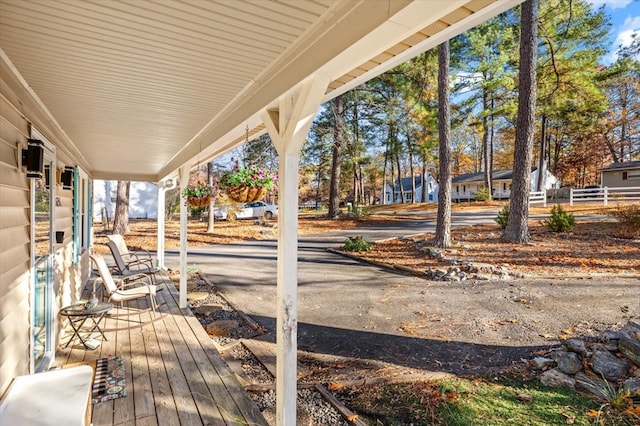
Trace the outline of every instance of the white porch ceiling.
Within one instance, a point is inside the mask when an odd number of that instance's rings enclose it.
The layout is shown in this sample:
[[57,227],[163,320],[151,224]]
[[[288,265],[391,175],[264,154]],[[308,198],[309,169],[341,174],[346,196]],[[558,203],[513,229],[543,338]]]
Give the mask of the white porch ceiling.
[[96,178],[158,181],[174,174],[183,163],[191,165],[221,154],[244,142],[247,124],[252,135],[264,132],[259,113],[314,74],[330,78],[326,101],[461,32],[519,3],[523,0],[186,0],[182,1],[112,0],[0,0],[0,47],[4,53],[2,74],[17,70],[66,135],[65,148],[83,158],[80,165]]

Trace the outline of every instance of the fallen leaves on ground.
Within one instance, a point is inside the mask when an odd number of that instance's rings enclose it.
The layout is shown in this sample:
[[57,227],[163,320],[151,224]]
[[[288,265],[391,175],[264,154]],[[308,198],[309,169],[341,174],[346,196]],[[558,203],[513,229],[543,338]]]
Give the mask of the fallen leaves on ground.
[[[454,229],[452,231],[453,248],[443,250],[444,257],[462,262],[487,263],[531,276],[578,276],[604,274],[640,274],[640,241],[615,237],[617,230],[617,223],[598,221],[594,222],[579,222],[572,233],[552,233],[540,224],[530,224],[531,241],[527,244],[518,244],[504,243],[500,240],[501,230],[498,225],[479,225]],[[358,253],[361,257],[383,263],[406,266],[419,270],[447,268],[451,265],[430,257],[416,247],[416,240],[433,240],[433,234],[412,235],[414,241],[394,239],[373,244],[371,251]]]

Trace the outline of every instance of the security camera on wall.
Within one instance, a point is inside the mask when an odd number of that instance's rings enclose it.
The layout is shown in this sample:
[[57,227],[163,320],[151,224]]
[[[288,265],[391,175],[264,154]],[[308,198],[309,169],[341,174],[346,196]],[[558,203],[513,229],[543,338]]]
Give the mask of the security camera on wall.
[[41,140],[35,139],[28,139],[27,148],[22,150],[22,165],[26,172],[28,178],[42,178],[44,166],[44,144]]

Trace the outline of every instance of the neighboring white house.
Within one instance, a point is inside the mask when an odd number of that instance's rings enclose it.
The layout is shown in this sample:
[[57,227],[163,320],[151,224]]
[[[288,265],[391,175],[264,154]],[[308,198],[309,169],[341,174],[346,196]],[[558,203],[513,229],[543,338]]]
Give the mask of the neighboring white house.
[[[412,203],[412,192],[411,177],[407,177],[396,181],[392,192],[391,185],[387,183],[385,184],[382,196],[383,204],[400,203],[404,202],[407,203]],[[437,201],[439,185],[429,172],[427,175],[426,202],[433,202]],[[415,202],[423,202],[422,197],[422,175],[414,176],[415,186]]]
[[601,186],[604,187],[614,188],[625,187],[640,187],[640,161],[629,161],[625,162],[613,163],[604,168],[600,169],[601,175]]
[[[129,205],[129,218],[134,219],[157,219],[157,207],[158,189],[157,185],[147,182],[138,182],[132,181],[130,186]],[[105,180],[95,180],[93,190],[93,217],[94,221],[109,221],[113,219],[117,195],[117,181]]]
[[[474,196],[484,186],[484,172],[468,173],[457,176],[452,179],[452,201],[459,201],[472,200]],[[497,199],[507,199],[510,197],[511,185],[513,174],[513,170],[498,170],[492,172],[492,198]],[[546,171],[545,186],[547,190],[559,187],[560,183],[556,177],[548,171]],[[533,168],[531,175],[531,188],[533,191],[537,187],[538,173],[537,168]]]

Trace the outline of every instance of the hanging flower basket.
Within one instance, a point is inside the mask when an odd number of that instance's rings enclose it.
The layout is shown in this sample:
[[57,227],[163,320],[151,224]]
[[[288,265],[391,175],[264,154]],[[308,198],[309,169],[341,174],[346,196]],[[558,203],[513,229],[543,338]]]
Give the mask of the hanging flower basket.
[[269,190],[270,191],[275,188],[277,181],[277,173],[263,168],[251,167],[247,168],[240,166],[236,160],[234,167],[223,175],[220,181],[220,185],[226,192],[229,198],[239,203],[257,201],[263,199]]
[[206,207],[210,205],[212,195],[215,197],[216,189],[201,182],[196,185],[192,185],[188,186],[184,189],[182,194],[185,199],[187,205],[194,207]]
[[201,197],[191,196],[187,196],[186,199],[187,205],[194,207],[206,207],[210,205],[211,197],[209,196]]
[[233,185],[226,188],[226,192],[228,197],[235,201],[240,203],[245,202],[250,202],[257,201],[261,199],[266,195],[267,191],[263,186],[256,187],[252,186]]

